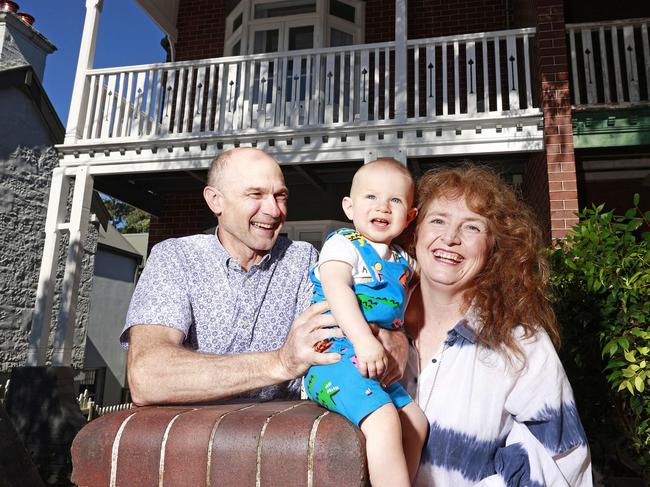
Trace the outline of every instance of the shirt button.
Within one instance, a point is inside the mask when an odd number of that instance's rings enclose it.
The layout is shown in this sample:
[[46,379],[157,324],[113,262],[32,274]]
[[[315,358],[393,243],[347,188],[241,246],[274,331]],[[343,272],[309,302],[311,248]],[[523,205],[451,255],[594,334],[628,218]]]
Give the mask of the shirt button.
[[435,363],[433,364],[437,363],[437,359],[435,358],[433,358],[432,361],[432,363]]

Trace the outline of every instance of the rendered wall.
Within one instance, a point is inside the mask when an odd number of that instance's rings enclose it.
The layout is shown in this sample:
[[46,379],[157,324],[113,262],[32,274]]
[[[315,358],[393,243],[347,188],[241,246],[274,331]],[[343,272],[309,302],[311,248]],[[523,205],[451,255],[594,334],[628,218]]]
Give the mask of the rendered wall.
[[[44,240],[44,227],[52,168],[58,164],[58,159],[53,148],[33,149],[19,148],[9,157],[0,161],[0,373],[9,372],[12,367],[25,365],[29,334]],[[74,332],[73,366],[81,368],[83,357],[83,344],[89,308],[89,298],[92,278],[96,231],[91,225],[85,247],[78,305],[78,314]],[[61,281],[65,246],[62,245],[57,284]],[[56,322],[59,295],[55,295],[52,324]]]

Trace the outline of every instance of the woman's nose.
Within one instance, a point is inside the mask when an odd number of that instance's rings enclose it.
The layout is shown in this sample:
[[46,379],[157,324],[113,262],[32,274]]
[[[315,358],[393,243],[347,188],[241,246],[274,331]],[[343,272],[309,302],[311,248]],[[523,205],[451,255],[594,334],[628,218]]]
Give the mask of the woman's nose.
[[443,241],[448,245],[456,244],[460,243],[459,234],[458,230],[456,228],[448,227],[442,236]]

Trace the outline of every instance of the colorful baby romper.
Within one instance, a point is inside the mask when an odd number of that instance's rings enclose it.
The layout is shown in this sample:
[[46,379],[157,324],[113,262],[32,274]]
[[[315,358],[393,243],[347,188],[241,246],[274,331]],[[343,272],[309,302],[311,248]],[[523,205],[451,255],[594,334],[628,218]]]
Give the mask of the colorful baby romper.
[[[345,416],[357,425],[368,415],[385,404],[392,402],[398,410],[412,401],[402,386],[397,382],[384,389],[376,379],[371,379],[362,376],[357,367],[356,356],[353,346],[347,338],[328,338],[320,343],[318,349],[322,352],[339,352],[343,358],[335,364],[312,366],[305,377],[304,385],[309,398],[330,410]],[[366,321],[391,330],[400,330],[403,326],[403,319],[407,293],[407,287],[412,274],[406,258],[391,245],[394,262],[382,259],[366,238],[353,229],[341,229],[327,236],[328,239],[336,234],[344,236],[352,243],[373,276],[370,282],[354,283],[354,291]],[[314,286],[313,303],[325,300],[320,281],[316,276],[314,267],[309,274]]]

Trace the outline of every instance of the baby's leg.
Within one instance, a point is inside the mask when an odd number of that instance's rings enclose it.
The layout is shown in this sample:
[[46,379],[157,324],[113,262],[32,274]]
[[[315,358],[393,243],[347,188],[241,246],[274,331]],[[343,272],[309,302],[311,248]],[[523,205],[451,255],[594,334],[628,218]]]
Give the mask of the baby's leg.
[[414,482],[419,465],[422,449],[427,437],[429,425],[428,420],[420,408],[413,401],[399,410],[399,416],[401,424],[403,445],[403,449],[407,464],[411,482]]
[[404,454],[402,443],[402,432],[400,424],[400,417],[392,402],[382,406],[362,420],[360,427],[366,438],[366,448],[371,486],[376,487],[386,486],[391,487],[410,487],[409,472]]

